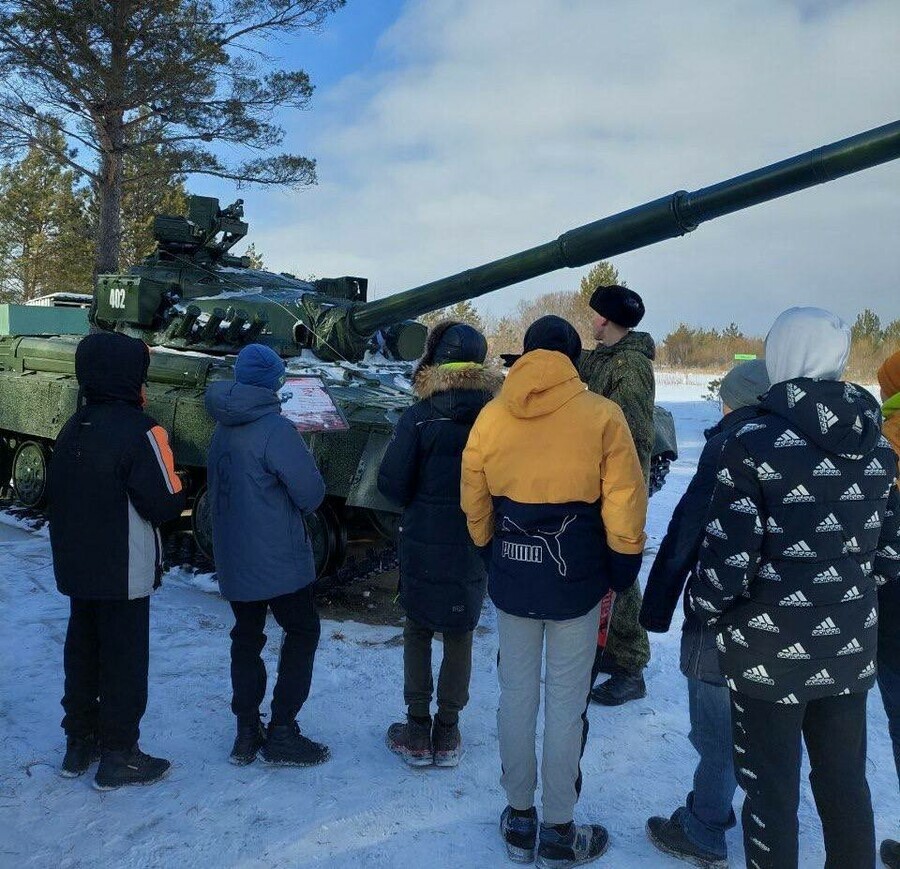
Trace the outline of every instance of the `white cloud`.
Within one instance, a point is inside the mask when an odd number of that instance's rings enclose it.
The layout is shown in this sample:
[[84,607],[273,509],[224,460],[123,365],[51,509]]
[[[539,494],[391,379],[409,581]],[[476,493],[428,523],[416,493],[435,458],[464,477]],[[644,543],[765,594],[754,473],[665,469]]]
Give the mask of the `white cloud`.
[[[247,197],[254,240],[270,266],[306,273],[367,275],[378,294],[403,289],[551,239],[568,229],[681,188],[693,189],[898,118],[900,102],[900,4],[893,0],[819,4],[781,0],[687,0],[678,4],[661,0],[411,0],[376,52],[378,63],[321,94],[305,122],[315,133],[303,147],[319,160],[320,186],[297,194],[252,194]],[[738,323],[762,332],[781,308],[803,302],[824,305],[849,318],[867,304],[887,318],[900,317],[900,162],[711,222],[690,236],[615,258],[623,277],[646,298],[649,329],[661,334],[679,319],[706,324]],[[537,292],[576,286],[583,270],[558,272],[485,297],[478,305],[496,313]]]

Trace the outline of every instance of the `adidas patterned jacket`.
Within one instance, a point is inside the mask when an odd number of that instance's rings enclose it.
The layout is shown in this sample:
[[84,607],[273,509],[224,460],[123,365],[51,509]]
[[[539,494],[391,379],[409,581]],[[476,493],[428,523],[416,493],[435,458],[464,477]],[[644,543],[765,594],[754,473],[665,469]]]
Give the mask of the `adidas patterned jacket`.
[[769,416],[746,424],[724,447],[698,565],[689,590],[690,605],[701,619],[720,628],[717,638],[722,672],[732,690],[772,702],[795,703],[838,694],[867,691],[874,683],[877,636],[877,584],[896,580],[900,571],[900,492],[893,484],[898,468],[889,444],[881,434],[878,404],[868,393],[850,384],[801,378],[774,385],[760,406]]

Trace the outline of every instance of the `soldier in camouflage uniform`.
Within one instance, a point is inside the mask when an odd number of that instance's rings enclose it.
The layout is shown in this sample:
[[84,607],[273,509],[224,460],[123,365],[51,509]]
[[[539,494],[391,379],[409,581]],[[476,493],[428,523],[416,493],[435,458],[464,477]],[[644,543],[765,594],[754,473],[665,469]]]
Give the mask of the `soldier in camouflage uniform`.
[[[580,375],[590,390],[617,403],[623,411],[634,441],[646,484],[649,479],[651,453],[654,442],[654,413],[655,383],[652,364],[656,347],[649,333],[632,331],[644,316],[644,306],[639,294],[620,286],[602,286],[595,289],[589,304],[596,313],[594,320],[594,336],[599,342],[593,351],[583,352],[578,366]],[[594,676],[602,670],[613,674],[609,680],[591,691],[592,700],[605,705],[618,705],[645,696],[646,690],[642,672],[651,658],[647,634],[638,621],[642,600],[640,586],[636,581],[628,590],[616,595],[604,650],[599,644]]]

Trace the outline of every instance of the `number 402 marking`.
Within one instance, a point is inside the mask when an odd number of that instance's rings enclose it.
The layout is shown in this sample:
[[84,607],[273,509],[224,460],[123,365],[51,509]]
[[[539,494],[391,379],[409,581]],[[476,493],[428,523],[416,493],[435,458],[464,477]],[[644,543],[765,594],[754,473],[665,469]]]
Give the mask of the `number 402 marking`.
[[126,290],[122,288],[110,288],[109,305],[114,308],[124,309],[125,307]]

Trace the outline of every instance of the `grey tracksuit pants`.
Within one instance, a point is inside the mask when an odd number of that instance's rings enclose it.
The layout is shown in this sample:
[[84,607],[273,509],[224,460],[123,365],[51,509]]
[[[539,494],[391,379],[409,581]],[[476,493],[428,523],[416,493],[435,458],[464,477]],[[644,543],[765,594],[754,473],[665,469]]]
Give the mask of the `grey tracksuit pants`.
[[580,783],[580,762],[584,729],[583,715],[586,706],[597,642],[599,605],[583,616],[565,621],[546,621],[510,615],[498,609],[500,702],[498,712],[498,728],[502,769],[501,783],[513,808],[523,810],[532,807],[537,784],[536,725],[540,701],[542,664],[546,658],[545,687],[545,715],[542,766],[543,823],[560,824],[572,821]]

